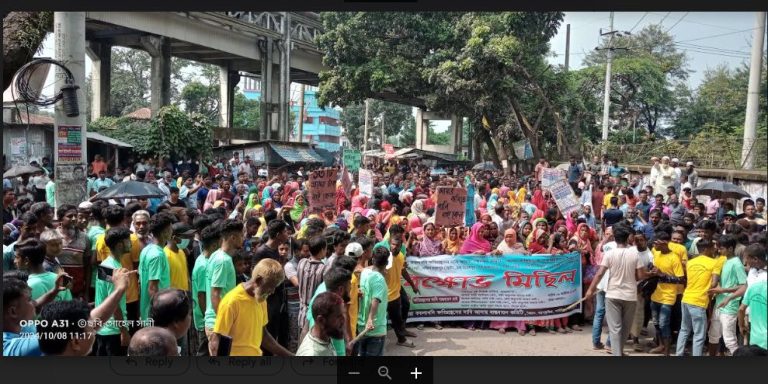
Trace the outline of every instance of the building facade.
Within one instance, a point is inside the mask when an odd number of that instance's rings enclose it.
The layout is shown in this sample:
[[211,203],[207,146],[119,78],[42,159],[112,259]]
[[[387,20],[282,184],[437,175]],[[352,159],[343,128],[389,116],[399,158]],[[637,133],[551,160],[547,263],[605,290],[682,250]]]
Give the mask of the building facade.
[[[317,148],[325,149],[330,152],[339,152],[341,145],[340,111],[331,107],[322,108],[317,104],[317,87],[305,86],[304,95],[304,115],[302,131],[302,142],[307,142],[315,144]],[[291,113],[296,116],[294,126],[291,132],[291,141],[299,141],[300,92],[300,85],[293,84],[291,88]],[[261,100],[261,83],[258,79],[245,77],[241,81],[245,97],[252,100]]]

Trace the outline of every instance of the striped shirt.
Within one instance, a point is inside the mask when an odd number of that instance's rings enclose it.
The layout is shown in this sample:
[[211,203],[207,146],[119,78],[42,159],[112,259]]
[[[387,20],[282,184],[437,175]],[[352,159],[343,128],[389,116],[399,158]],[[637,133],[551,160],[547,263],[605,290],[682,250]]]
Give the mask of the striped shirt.
[[306,316],[308,309],[309,303],[316,289],[323,281],[323,277],[325,265],[322,261],[317,261],[310,258],[306,258],[299,261],[297,268],[297,276],[299,283],[298,289],[300,300],[299,327],[302,328],[307,326],[307,321]]

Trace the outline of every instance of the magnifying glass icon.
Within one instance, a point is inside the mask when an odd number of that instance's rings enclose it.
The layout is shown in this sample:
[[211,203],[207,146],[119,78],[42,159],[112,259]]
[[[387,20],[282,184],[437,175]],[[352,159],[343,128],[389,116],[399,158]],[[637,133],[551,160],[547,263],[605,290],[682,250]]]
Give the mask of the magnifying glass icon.
[[380,377],[385,377],[389,379],[391,381],[392,379],[389,373],[388,367],[384,366],[380,366],[378,369],[378,373]]

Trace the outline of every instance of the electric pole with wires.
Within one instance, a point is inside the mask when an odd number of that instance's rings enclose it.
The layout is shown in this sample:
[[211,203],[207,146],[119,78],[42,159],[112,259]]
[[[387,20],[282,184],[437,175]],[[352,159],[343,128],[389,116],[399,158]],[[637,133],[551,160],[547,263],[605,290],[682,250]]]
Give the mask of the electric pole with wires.
[[[613,45],[613,40],[614,36],[622,36],[622,32],[613,29],[614,12],[610,12],[610,22],[609,31],[605,32],[600,29],[600,36],[608,36],[607,44],[603,48],[598,47],[594,48],[599,51],[603,50],[607,50],[607,57],[605,81],[604,96],[604,105],[602,127],[602,141],[606,143],[608,139],[609,123],[610,101],[611,73],[613,57],[613,52],[616,50],[625,50],[629,48],[615,47]],[[603,146],[603,153],[604,155],[607,147]],[[623,32],[628,35],[630,32]]]

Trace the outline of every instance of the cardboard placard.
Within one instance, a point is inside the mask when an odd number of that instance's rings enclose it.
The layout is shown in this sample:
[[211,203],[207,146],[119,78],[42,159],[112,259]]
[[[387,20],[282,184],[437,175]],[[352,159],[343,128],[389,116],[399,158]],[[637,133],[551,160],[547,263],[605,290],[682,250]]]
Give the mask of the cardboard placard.
[[581,201],[575,194],[572,188],[568,182],[564,180],[561,180],[556,182],[549,187],[549,190],[563,216],[568,217],[571,212],[575,210],[579,210],[581,207]]
[[435,211],[435,224],[439,226],[456,226],[463,225],[466,206],[467,192],[463,187],[437,187],[437,203]]
[[343,150],[343,163],[347,169],[351,172],[358,172],[361,164],[361,152],[358,150]]
[[373,182],[372,180],[373,176],[371,171],[363,169],[359,169],[359,176],[358,187],[360,191],[360,194],[369,198],[373,198]]
[[564,171],[560,169],[554,168],[543,168],[541,172],[542,172],[541,183],[542,188],[548,189],[555,183],[562,180],[566,180],[566,176]]
[[329,209],[335,209],[336,186],[337,178],[337,170],[329,168],[314,171],[310,174],[309,181],[309,202],[313,213],[321,213]]

